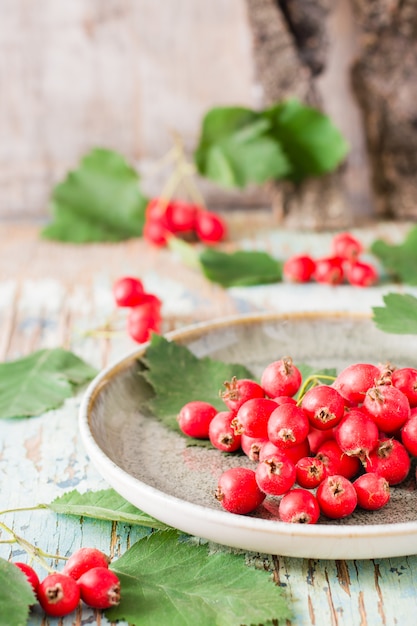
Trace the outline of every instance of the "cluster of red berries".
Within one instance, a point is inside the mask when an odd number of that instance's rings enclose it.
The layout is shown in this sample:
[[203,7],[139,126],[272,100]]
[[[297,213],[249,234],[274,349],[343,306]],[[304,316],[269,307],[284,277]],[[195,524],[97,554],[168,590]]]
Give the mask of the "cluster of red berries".
[[166,246],[169,236],[195,237],[206,245],[213,245],[224,239],[227,231],[225,222],[219,215],[197,204],[177,199],[165,200],[161,198],[153,198],[146,207],[143,235],[146,240],[154,245],[161,247]]
[[360,241],[347,231],[334,236],[331,243],[331,254],[314,260],[310,255],[304,254],[292,256],[286,260],[283,266],[283,275],[286,280],[293,282],[305,283],[314,280],[319,283],[338,285],[346,281],[353,286],[366,287],[372,286],[378,282],[378,273],[375,267],[370,263],[363,261],[360,257],[363,252],[363,247]]
[[313,377],[303,382],[300,371],[288,356],[266,365],[259,383],[249,379],[232,379],[221,393],[226,409],[219,411],[208,402],[193,401],[184,405],[178,415],[178,424],[183,433],[192,437],[208,438],[215,448],[228,452],[243,451],[256,465],[254,469],[241,466],[226,470],[219,479],[215,496],[225,510],[244,515],[255,510],[267,496],[279,497],[278,514],[282,522],[317,523],[321,514],[332,519],[343,518],[353,513],[357,506],[367,510],[378,510],[390,500],[390,486],[401,484],[409,474],[412,456],[417,456],[417,369],[408,367],[378,366],[367,363],[356,363],[345,368],[326,385],[321,378]]
[[142,281],[134,277],[121,277],[113,284],[113,295],[116,306],[120,308],[129,308],[126,323],[127,333],[135,342],[142,343],[148,340],[152,332],[159,333],[161,324],[161,311],[162,301],[155,295],[145,291]]
[[48,616],[62,617],[74,611],[79,604],[81,600],[90,607],[103,610],[119,604],[120,600],[120,582],[117,576],[109,567],[109,558],[96,548],[81,548],[72,554],[66,563],[62,571],[49,574],[41,582],[34,568],[24,563],[16,562],[15,564],[26,576],[33,589],[42,608]]

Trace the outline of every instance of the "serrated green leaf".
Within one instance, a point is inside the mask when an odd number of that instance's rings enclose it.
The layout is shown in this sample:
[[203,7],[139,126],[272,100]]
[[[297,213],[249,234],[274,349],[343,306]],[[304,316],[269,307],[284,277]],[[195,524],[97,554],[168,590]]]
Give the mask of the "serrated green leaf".
[[379,259],[386,270],[390,274],[396,279],[406,284],[413,285],[417,285],[417,225],[410,230],[402,243],[397,245],[392,245],[382,240],[377,240],[372,243],[370,250]]
[[207,546],[179,542],[177,533],[169,531],[155,533],[137,542],[119,559],[110,566],[121,580],[122,599],[119,606],[110,609],[105,614],[110,621],[123,619],[136,626],[160,626],[164,624],[177,626],[235,626],[265,623],[273,619],[281,620],[291,619],[292,615],[287,605],[281,589],[273,584],[270,574],[264,571],[249,568],[245,564],[243,555],[220,553],[209,555]]
[[10,626],[26,626],[28,619],[30,606],[36,603],[36,598],[32,588],[24,574],[12,563],[0,558],[0,613],[1,623]]
[[142,526],[149,528],[164,530],[170,528],[156,519],[140,510],[126,500],[112,489],[106,489],[82,494],[75,490],[58,497],[45,506],[51,510],[58,514],[71,515],[86,517],[108,521],[125,523]]
[[42,349],[18,360],[0,363],[0,418],[16,418],[34,416],[61,405],[66,398],[71,397],[74,393],[75,387],[93,378],[98,373],[95,369],[71,352],[60,348],[54,349]]
[[207,278],[213,282],[218,283],[224,287],[243,286],[249,286],[279,282],[282,277],[282,263],[264,252],[260,251],[237,251],[230,254],[211,248],[204,249],[199,258],[202,270]]
[[182,346],[159,335],[153,334],[150,344],[140,362],[144,368],[137,373],[145,378],[152,387],[155,395],[147,402],[147,406],[153,415],[158,418],[167,426],[180,433],[176,418],[181,408],[189,401],[198,400],[209,402],[220,410],[224,409],[224,404],[218,393],[223,389],[223,381],[230,380],[233,376],[240,377],[253,378],[249,370],[242,365],[222,362],[207,357],[201,358],[196,357],[186,346]]
[[378,328],[386,333],[399,334],[417,334],[417,298],[408,294],[402,294],[388,293],[383,298],[385,307],[373,307],[373,320]]
[[113,242],[142,235],[147,200],[142,194],[139,187],[139,175],[119,153],[107,149],[95,148],[82,159],[77,169],[69,173],[65,179],[54,188],[51,199],[51,209],[53,213],[53,221],[40,233],[44,238],[55,239],[60,241],[77,243],[103,241]]
[[271,125],[271,135],[281,146],[291,165],[291,170],[287,177],[296,182],[311,176],[318,176],[333,170],[342,162],[348,151],[348,144],[338,129],[334,126],[329,117],[318,110],[304,105],[295,98],[275,105],[263,112]]
[[242,107],[219,107],[210,110],[203,119],[201,136],[194,156],[199,172],[203,175],[226,187],[244,187],[252,182],[260,184],[271,178],[281,178],[290,171],[290,165],[279,144],[269,136],[269,122],[258,113]]

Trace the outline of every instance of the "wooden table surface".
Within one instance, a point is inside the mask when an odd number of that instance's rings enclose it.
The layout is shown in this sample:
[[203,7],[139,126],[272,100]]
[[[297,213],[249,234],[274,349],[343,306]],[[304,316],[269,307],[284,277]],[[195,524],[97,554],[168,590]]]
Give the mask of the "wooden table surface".
[[[151,248],[141,239],[115,244],[100,244],[76,246],[39,240],[37,224],[3,223],[0,228],[0,359],[4,361],[24,356],[41,347],[66,347],[99,369],[137,347],[124,333],[114,339],[99,339],[84,336],[84,331],[98,326],[113,310],[111,286],[116,278],[127,274],[140,276],[147,290],[159,296],[163,302],[164,332],[195,322],[219,317],[266,310],[278,311],[336,309],[369,311],[371,306],[382,302],[382,295],[390,288],[386,285],[363,291],[346,286],[333,288],[316,285],[303,290],[299,286],[280,284],[247,288],[224,289],[208,281],[198,272],[188,268],[170,251]],[[336,561],[286,558],[274,556],[277,577],[294,609],[293,625],[382,626],[415,624],[417,611],[417,560],[416,556],[358,561]],[[106,488],[106,484],[87,458],[78,430],[77,413],[81,397],[75,396],[58,409],[30,419],[2,421],[0,425],[0,510],[46,503],[75,488],[81,492]],[[140,529],[121,524],[58,516],[49,511],[24,511],[2,517],[17,533],[51,553],[68,554],[82,546],[94,546],[112,555],[121,555],[140,533]],[[268,213],[245,214],[234,211],[229,217],[231,240],[227,247],[263,249],[280,258],[297,251],[327,254],[331,234],[287,233],[274,226]],[[28,622],[29,626],[57,625],[108,624],[106,619],[85,608],[61,620],[44,618],[40,610],[34,610]],[[360,234],[365,244],[382,234],[398,242],[403,235],[404,227],[383,224]],[[0,557],[25,560],[24,554],[15,546],[0,544]],[[7,617],[0,615],[0,626],[7,626]]]

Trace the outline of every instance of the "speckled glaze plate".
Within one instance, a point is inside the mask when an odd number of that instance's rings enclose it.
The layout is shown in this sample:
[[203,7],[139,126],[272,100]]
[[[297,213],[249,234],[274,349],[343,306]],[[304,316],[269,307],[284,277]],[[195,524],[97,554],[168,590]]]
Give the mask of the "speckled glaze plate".
[[[144,414],[139,409],[145,391],[137,374],[137,360],[147,348],[144,344],[138,350],[102,371],[90,385],[84,397],[80,412],[80,427],[84,445],[94,465],[112,487],[135,506],[158,519],[185,532],[223,544],[251,551],[303,558],[348,559],[392,557],[417,553],[417,496],[414,466],[409,478],[400,486],[393,488],[390,503],[378,512],[358,510],[350,517],[337,522],[322,518],[317,525],[286,524],[277,519],[277,501],[269,497],[254,515],[241,516],[225,512],[213,496],[219,475],[230,466],[243,463],[254,468],[254,463],[242,456],[225,455],[217,450],[189,447],[185,438],[168,430],[155,419]],[[268,363],[289,354],[294,361],[320,367],[335,367],[339,370],[354,362],[384,363],[388,361],[398,366],[417,366],[416,340],[409,336],[388,335],[377,330],[371,319],[361,315],[330,313],[305,313],[286,315],[271,314],[244,316],[199,324],[170,334],[166,337],[187,347],[199,357],[208,356],[217,359],[245,364],[255,375],[259,375]]]

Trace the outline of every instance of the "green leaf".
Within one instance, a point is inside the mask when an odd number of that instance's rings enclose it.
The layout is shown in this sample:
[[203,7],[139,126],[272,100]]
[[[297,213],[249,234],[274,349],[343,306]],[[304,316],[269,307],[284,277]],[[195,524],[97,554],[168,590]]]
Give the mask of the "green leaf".
[[279,144],[269,136],[270,125],[268,119],[263,119],[258,113],[242,107],[218,107],[210,110],[203,119],[201,136],[194,157],[199,172],[203,175],[226,187],[244,187],[252,182],[260,184],[269,179],[282,177],[290,171],[290,165]]
[[206,277],[213,282],[218,283],[224,287],[241,286],[250,286],[278,282],[282,279],[282,264],[278,261],[266,253],[261,251],[237,251],[230,254],[211,248],[206,248],[200,255],[199,259],[203,271]]
[[95,148],[82,159],[77,169],[69,173],[63,182],[59,183],[53,190],[51,201],[53,220],[40,234],[45,238],[77,243],[103,241],[115,242],[129,238],[141,236],[143,228],[145,211],[147,201],[139,189],[139,175],[125,160],[120,154],[107,149]]
[[342,162],[348,151],[348,145],[340,132],[332,123],[330,118],[316,109],[304,105],[294,98],[285,102],[277,104],[265,111],[264,115],[271,125],[271,135],[281,146],[291,165],[291,171],[288,177],[293,181],[298,182],[310,176],[318,176],[333,170]]
[[38,415],[46,411],[60,406],[66,398],[71,397],[74,393],[76,386],[82,384],[96,376],[97,371],[74,354],[61,348],[55,349],[42,349],[18,360],[0,363],[0,418],[17,418]]
[[220,553],[209,555],[207,546],[179,542],[177,533],[169,531],[155,533],[135,543],[124,555],[110,566],[121,580],[122,598],[120,605],[105,612],[108,621],[125,620],[136,626],[160,626],[165,623],[174,626],[236,626],[264,623],[274,619],[286,621],[292,617],[281,589],[273,584],[269,573],[246,567],[243,555]]
[[386,270],[395,278],[406,284],[413,285],[417,285],[417,226],[414,226],[408,233],[403,243],[396,245],[392,245],[382,240],[377,240],[373,242],[370,249],[373,254],[378,257]]
[[36,603],[36,598],[32,588],[22,571],[12,563],[0,558],[0,615],[4,623],[8,626],[26,626],[28,619],[30,606]]
[[169,527],[151,516],[138,509],[127,501],[112,489],[106,489],[82,494],[74,490],[54,499],[51,503],[45,506],[56,513],[66,515],[74,515],[114,522],[113,521],[146,527],[156,529],[168,529]]
[[398,334],[417,334],[417,298],[408,294],[402,294],[388,293],[383,298],[385,307],[373,307],[373,320],[378,328],[387,333]]
[[183,405],[190,401],[199,400],[210,402],[220,410],[225,406],[218,393],[223,389],[223,383],[234,376],[239,377],[253,378],[249,370],[242,365],[222,362],[207,357],[201,358],[196,357],[186,346],[182,346],[159,335],[153,334],[150,344],[140,362],[144,369],[138,372],[152,387],[155,395],[147,402],[147,406],[154,416],[158,418],[167,426],[180,433],[176,418]]

